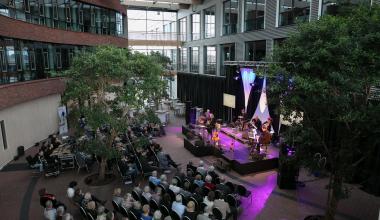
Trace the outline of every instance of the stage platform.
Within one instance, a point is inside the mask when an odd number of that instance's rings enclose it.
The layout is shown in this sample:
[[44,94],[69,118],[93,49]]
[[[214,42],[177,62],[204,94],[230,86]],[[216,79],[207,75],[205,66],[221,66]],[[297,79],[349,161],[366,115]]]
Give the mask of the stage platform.
[[[222,158],[229,163],[230,168],[242,175],[258,172],[266,171],[278,168],[278,162],[279,150],[271,145],[268,148],[267,156],[262,160],[258,160],[254,161],[249,158],[249,151],[250,149],[248,145],[239,141],[235,141],[234,151],[229,151],[230,144],[234,138],[229,135],[225,134],[224,132],[220,132],[219,135],[220,139],[220,143],[222,146],[222,152],[221,152],[215,148],[213,156],[214,155]],[[191,128],[187,126],[182,126],[183,134],[191,132],[200,138],[205,138],[200,135],[202,131],[196,128]],[[196,146],[189,146],[189,141],[186,139],[184,139],[184,145],[186,141],[186,149],[193,153],[195,149],[201,150]]]
[[235,131],[233,128],[229,127],[222,127],[221,130],[221,132],[227,135],[244,144],[248,144],[249,140],[243,137],[243,132],[239,131]]

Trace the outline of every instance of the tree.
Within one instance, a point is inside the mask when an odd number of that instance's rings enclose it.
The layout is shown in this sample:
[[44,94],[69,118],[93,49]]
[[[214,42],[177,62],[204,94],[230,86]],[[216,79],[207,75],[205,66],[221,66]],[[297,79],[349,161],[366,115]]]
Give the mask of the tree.
[[293,124],[285,134],[287,141],[296,145],[301,164],[307,167],[314,167],[314,153],[320,153],[327,158],[327,169],[329,174],[328,195],[325,219],[333,220],[340,200],[347,197],[350,189],[346,183],[352,181],[355,175],[366,170],[359,171],[358,167],[375,152],[379,150],[380,136],[380,130],[378,126],[380,122],[380,105],[372,102],[370,98],[370,88],[380,81],[380,11],[379,7],[360,6],[341,16],[323,16],[320,20],[304,24],[299,24],[297,32],[287,39],[281,47],[275,49],[274,59],[280,63],[273,66],[270,71],[273,82],[269,93],[274,100],[280,104],[281,113],[289,120],[295,115],[304,119],[298,124]]
[[116,149],[112,147],[115,138],[121,133],[125,133],[129,123],[128,117],[124,115],[123,107],[132,107],[143,108],[145,102],[151,97],[157,97],[155,94],[161,89],[162,81],[159,75],[163,72],[160,64],[155,63],[151,57],[139,53],[133,54],[127,49],[123,49],[110,46],[99,46],[76,56],[71,67],[64,75],[68,78],[67,87],[62,101],[71,103],[71,112],[81,112],[73,115],[79,120],[79,116],[83,115],[86,120],[87,127],[96,132],[94,137],[84,144],[84,150],[100,158],[99,175],[98,180],[104,180],[106,169],[106,161],[117,157],[118,153]]

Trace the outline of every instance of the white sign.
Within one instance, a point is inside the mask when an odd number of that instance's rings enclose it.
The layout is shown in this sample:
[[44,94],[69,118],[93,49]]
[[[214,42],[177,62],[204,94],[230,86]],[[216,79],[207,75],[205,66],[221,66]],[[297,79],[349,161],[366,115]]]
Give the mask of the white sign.
[[223,93],[223,105],[234,109],[235,107],[236,100],[235,102],[235,97],[234,95],[226,94],[228,93]]

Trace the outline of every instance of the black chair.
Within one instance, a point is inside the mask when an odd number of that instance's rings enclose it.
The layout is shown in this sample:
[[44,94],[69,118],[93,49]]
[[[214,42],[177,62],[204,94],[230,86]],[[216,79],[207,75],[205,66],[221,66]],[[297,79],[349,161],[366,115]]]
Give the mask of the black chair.
[[129,211],[128,214],[128,219],[131,220],[138,220],[135,214],[131,211]]
[[177,185],[178,187],[182,187],[182,181],[180,177],[178,176],[174,176],[173,178],[177,180]]
[[223,194],[221,190],[216,190],[214,191],[215,193],[215,199],[221,199],[223,196]]
[[230,182],[226,182],[225,185],[230,188],[231,192],[231,193],[235,193],[235,185],[234,184]]
[[160,210],[161,212],[163,217],[169,216],[170,213],[168,208],[164,205],[162,205],[160,206]]
[[132,192],[132,196],[134,200],[139,201],[141,200],[139,199],[141,199],[139,194],[134,190]]
[[172,201],[175,201],[176,200],[176,196],[174,192],[170,189],[168,189],[167,192],[170,196]]
[[207,203],[206,205],[203,201],[200,205],[200,209],[202,212],[205,208],[206,206],[207,208]]
[[120,212],[120,208],[118,204],[113,200],[112,201],[112,205],[115,212]]
[[153,182],[149,181],[149,186],[152,191],[154,191],[156,188],[156,186]]
[[183,216],[183,218],[181,219],[186,220],[192,220],[187,216]]
[[89,212],[87,212],[87,219],[90,220],[94,220],[97,218],[95,217]]
[[140,197],[141,205],[149,204],[149,201],[145,198],[147,197],[142,196]]
[[193,201],[195,205],[195,210],[199,212],[204,210],[200,210],[200,209],[199,205],[197,201],[194,197],[190,197],[189,200],[189,201]]
[[81,206],[79,207],[82,218],[83,219],[87,220],[87,213],[83,207]]
[[249,191],[242,185],[238,185],[237,187],[237,191],[238,195],[248,198],[249,196],[251,200],[250,200],[252,204],[252,195],[251,191]]
[[213,215],[215,220],[223,220],[223,216],[221,211],[218,209],[220,208],[214,207],[212,210]]
[[149,202],[149,204],[150,208],[154,211],[159,209],[159,207],[157,201],[153,199],[152,198]]
[[170,214],[171,219],[174,220],[181,220],[181,217],[178,215],[179,214],[174,211],[171,211]]
[[182,198],[182,204],[186,206],[188,201],[188,199],[181,193],[177,194],[180,195]]
[[160,187],[161,189],[161,193],[162,195],[166,193],[167,191],[164,185],[160,184],[156,187]]
[[122,206],[118,207],[120,208],[120,212],[123,217],[128,217],[129,216],[128,212],[126,208]]
[[205,187],[202,187],[202,191],[204,196],[207,196],[210,191],[211,190]]
[[233,195],[229,194],[228,194],[225,199],[225,201],[231,206],[229,207],[233,207],[237,208],[238,204],[237,200],[236,199]]

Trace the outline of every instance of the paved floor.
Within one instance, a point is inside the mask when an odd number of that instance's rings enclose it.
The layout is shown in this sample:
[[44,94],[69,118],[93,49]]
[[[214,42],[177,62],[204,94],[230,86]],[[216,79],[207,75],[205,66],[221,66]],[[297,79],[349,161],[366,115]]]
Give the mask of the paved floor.
[[[226,178],[236,183],[243,184],[253,192],[252,204],[248,198],[243,200],[243,210],[240,216],[241,220],[301,220],[306,216],[312,214],[323,214],[326,200],[326,189],[327,179],[317,179],[307,175],[306,171],[301,171],[300,180],[306,183],[305,187],[294,190],[280,190],[276,184],[276,170],[267,172],[241,176],[233,171],[225,174]],[[102,200],[106,199],[110,201],[112,192],[115,187],[120,187],[125,191],[130,190],[130,186],[123,185],[119,179],[106,186],[98,187],[90,187],[84,184],[83,180],[88,174],[84,171],[78,172],[74,170],[68,171],[57,177],[46,178],[34,175],[31,170],[26,170],[22,167],[25,162],[24,157],[10,164],[18,164],[11,169],[0,172],[0,200],[1,220],[36,220],[43,219],[43,210],[39,204],[38,190],[43,187],[55,195],[68,206],[68,211],[74,215],[75,219],[80,219],[78,210],[67,201],[65,191],[68,184],[71,180],[76,180],[84,191],[90,191]],[[354,184],[353,189],[349,199],[340,202],[336,219],[351,219],[374,220],[378,219],[380,204],[380,198],[368,194],[358,189]],[[181,134],[181,127],[183,120],[172,117],[172,121],[166,129],[167,136],[155,140],[161,144],[166,152],[170,153],[174,160],[185,165],[190,160],[197,164],[200,159],[195,157],[183,147],[183,142]],[[210,156],[201,158],[207,164],[212,164],[216,158]],[[36,153],[37,149],[33,147],[26,152],[27,155]],[[111,203],[107,202],[106,207],[111,209]],[[92,173],[97,170],[93,169]]]

